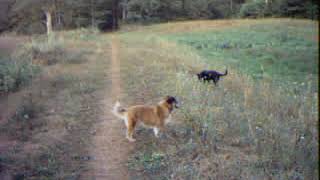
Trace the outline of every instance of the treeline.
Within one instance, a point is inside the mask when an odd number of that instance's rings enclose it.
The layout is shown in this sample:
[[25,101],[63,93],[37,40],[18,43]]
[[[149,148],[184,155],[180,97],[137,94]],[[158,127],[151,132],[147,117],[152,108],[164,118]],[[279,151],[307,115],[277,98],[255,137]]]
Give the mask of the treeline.
[[155,21],[183,19],[210,19],[233,18],[238,18],[236,17],[244,18],[271,17],[269,16],[278,17],[294,17],[316,19],[318,18],[318,1],[308,0],[152,0],[148,1],[144,0],[130,0],[127,4],[129,13],[128,20],[147,20]]
[[116,0],[4,0],[0,2],[0,11],[5,12],[6,17],[2,21],[2,27],[0,27],[0,31],[10,30],[20,33],[32,34],[37,33],[42,33],[53,30],[61,30],[92,26],[95,27],[99,26],[102,30],[111,29],[117,29],[119,16],[120,1]]
[[21,33],[41,33],[46,32],[50,27],[55,30],[79,28],[80,27],[97,27],[102,30],[118,29],[118,20],[129,23],[139,23],[158,22],[176,20],[199,19],[245,18],[274,17],[292,17],[318,19],[318,0],[66,0],[2,0],[0,3],[0,11],[3,15],[0,19],[0,31],[11,30]]

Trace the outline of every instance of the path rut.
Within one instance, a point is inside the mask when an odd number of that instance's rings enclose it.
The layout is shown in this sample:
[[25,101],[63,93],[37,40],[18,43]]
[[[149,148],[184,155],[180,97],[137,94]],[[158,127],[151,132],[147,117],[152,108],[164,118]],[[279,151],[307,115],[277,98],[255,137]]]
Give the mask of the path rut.
[[125,137],[124,123],[113,115],[112,116],[111,109],[114,102],[119,98],[121,94],[120,79],[120,60],[118,57],[119,41],[116,35],[112,35],[111,48],[112,55],[111,68],[107,70],[109,74],[111,71],[111,77],[112,81],[111,92],[105,92],[105,96],[102,103],[104,107],[104,112],[101,118],[103,121],[97,124],[95,128],[95,134],[93,138],[93,145],[91,148],[91,157],[93,157],[90,163],[92,168],[92,172],[85,177],[80,179],[88,179],[88,177],[92,177],[93,179],[114,180],[122,180],[129,179],[126,164],[128,157],[129,151],[133,148],[133,144],[128,142]]

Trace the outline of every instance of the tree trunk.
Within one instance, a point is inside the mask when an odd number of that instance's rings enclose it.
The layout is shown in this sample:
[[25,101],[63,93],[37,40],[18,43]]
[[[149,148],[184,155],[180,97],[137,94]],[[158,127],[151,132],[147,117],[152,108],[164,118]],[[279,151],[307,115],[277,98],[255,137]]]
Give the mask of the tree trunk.
[[93,0],[91,0],[90,6],[91,8],[90,7],[91,11],[91,27],[94,28],[95,26],[95,21],[94,17],[95,19],[94,10],[94,4]]
[[127,17],[127,13],[128,9],[127,11],[128,4],[128,0],[125,0],[122,5],[122,18],[124,21]]
[[118,9],[119,1],[117,0],[113,0],[112,7],[112,15],[113,23],[112,21],[113,25],[112,28],[113,30],[117,30],[119,28],[118,19]]
[[182,0],[182,9],[184,12],[185,8],[185,0]]
[[186,4],[185,0],[182,0],[182,2],[181,6],[182,4],[181,8],[183,15],[185,15],[186,9]]
[[50,11],[45,11],[46,19],[47,34],[49,37],[51,35],[52,31],[52,16]]

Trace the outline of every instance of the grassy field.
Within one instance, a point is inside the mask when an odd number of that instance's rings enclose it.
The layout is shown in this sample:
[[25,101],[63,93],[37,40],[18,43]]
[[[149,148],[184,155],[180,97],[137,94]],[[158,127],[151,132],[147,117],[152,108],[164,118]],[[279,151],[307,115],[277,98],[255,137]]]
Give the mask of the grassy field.
[[[145,30],[137,29],[128,33],[124,32],[120,35],[122,43],[121,54],[122,72],[127,95],[122,99],[130,104],[141,103],[153,103],[158,101],[160,97],[168,94],[177,96],[182,103],[182,107],[174,114],[175,122],[168,129],[163,139],[155,139],[148,130],[140,129],[137,134],[139,152],[132,155],[128,165],[133,177],[137,179],[149,178],[158,179],[293,179],[316,179],[318,175],[317,164],[318,138],[317,134],[318,100],[317,96],[318,70],[318,30],[315,22],[295,20],[270,20],[234,21],[222,21],[212,22],[208,21],[173,23],[151,26]],[[227,66],[231,75],[223,79],[217,87],[201,84],[194,74],[201,69],[215,69],[223,71]]]
[[[165,95],[175,95],[182,105],[180,109],[174,110],[173,121],[159,139],[153,136],[153,131],[139,127],[134,135],[137,140],[134,149],[128,158],[127,167],[132,179],[318,179],[318,71],[318,22],[303,20],[280,19],[247,20],[192,21],[167,23],[148,26],[124,26],[121,31],[111,34],[119,40],[118,59],[120,60],[121,92],[120,102],[125,106],[144,103],[153,104],[159,101]],[[92,141],[94,134],[92,127],[101,122],[102,109],[101,102],[112,86],[109,69],[111,56],[110,47],[110,33],[102,34],[94,30],[80,29],[57,33],[48,44],[46,37],[36,36],[10,56],[0,56],[0,95],[22,96],[19,105],[7,122],[0,124],[0,138],[9,137],[10,142],[14,142],[9,149],[1,147],[0,162],[0,176],[3,169],[7,169],[14,179],[77,179],[92,168],[88,163],[92,158],[88,150],[95,147]],[[230,73],[220,81],[218,86],[200,83],[195,74],[204,69],[213,69],[224,71],[227,67]]]
[[214,66],[223,65],[232,68],[249,75],[256,79],[268,78],[273,81],[284,82],[296,82],[300,83],[310,80],[316,80],[318,72],[318,57],[319,59],[318,40],[317,36],[318,34],[317,23],[312,22],[296,23],[292,20],[274,21],[270,21],[252,24],[244,24],[238,27],[201,32],[176,33],[168,36],[168,39],[190,46],[198,52],[210,65]]

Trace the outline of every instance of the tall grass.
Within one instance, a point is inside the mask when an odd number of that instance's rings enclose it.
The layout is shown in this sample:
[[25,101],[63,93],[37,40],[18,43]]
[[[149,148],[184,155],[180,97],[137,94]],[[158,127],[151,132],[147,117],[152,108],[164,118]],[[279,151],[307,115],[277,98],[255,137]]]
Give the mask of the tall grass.
[[[225,179],[241,177],[246,179],[257,178],[293,179],[295,178],[314,179],[318,177],[317,163],[318,155],[317,135],[318,101],[317,92],[314,88],[314,81],[309,81],[292,86],[282,85],[284,86],[275,85],[264,79],[255,82],[250,76],[239,72],[234,67],[230,69],[231,74],[219,82],[219,86],[205,85],[198,81],[194,72],[201,69],[213,67],[212,63],[206,65],[193,49],[176,44],[156,35],[139,35],[139,33],[122,34],[121,62],[123,66],[123,71],[127,96],[125,97],[132,102],[154,103],[160,97],[168,94],[176,96],[182,103],[182,108],[177,110],[174,116],[178,124],[169,129],[169,136],[177,135],[174,141],[169,139],[161,143],[155,142],[138,143],[138,149],[142,149],[151,143],[153,148],[149,148],[139,155],[140,159],[144,159],[143,154],[147,154],[151,151],[164,154],[165,169],[161,168],[159,174],[145,171],[139,175],[175,179],[197,179],[208,178]],[[215,68],[221,69],[226,64],[217,64]],[[130,165],[134,164],[135,159],[130,159]],[[160,163],[148,161],[149,165],[153,163]]]
[[[22,96],[23,102],[18,108],[13,116],[0,126],[0,136],[11,138],[15,142],[7,151],[5,147],[0,156],[0,166],[10,175],[12,179],[78,179],[80,175],[89,168],[85,163],[91,158],[88,152],[88,148],[91,144],[92,131],[91,127],[99,120],[98,115],[102,114],[101,104],[97,103],[105,93],[105,88],[110,84],[106,70],[109,64],[108,57],[104,53],[108,53],[109,42],[101,37],[101,41],[89,44],[86,40],[76,40],[71,37],[65,37],[69,34],[61,34],[61,39],[53,39],[48,43],[44,37],[34,37],[32,42],[21,47],[15,54],[27,58],[29,63],[41,68],[42,71],[33,78],[32,85],[17,94]],[[82,57],[71,62],[69,58],[74,56],[74,54],[78,54]],[[55,63],[51,64],[45,63],[52,58],[56,59]],[[104,51],[98,51],[98,46],[105,47]],[[81,36],[88,36],[83,31]],[[14,107],[7,107],[13,110]]]
[[88,50],[82,49],[81,48],[73,49],[66,46],[64,39],[57,35],[53,35],[52,40],[48,41],[46,37],[42,36],[33,36],[31,42],[27,42],[19,47],[16,51],[9,56],[1,57],[0,62],[0,92],[5,92],[16,91],[22,86],[27,84],[31,81],[32,77],[38,73],[43,65],[67,64],[80,64],[85,62],[86,60],[85,56],[89,54]]
[[28,84],[33,79],[34,75],[38,73],[40,69],[37,65],[32,64],[31,60],[27,57],[19,56],[13,56],[11,57],[1,57],[0,62],[0,95],[2,91],[3,92],[9,92],[16,91],[21,87]]

